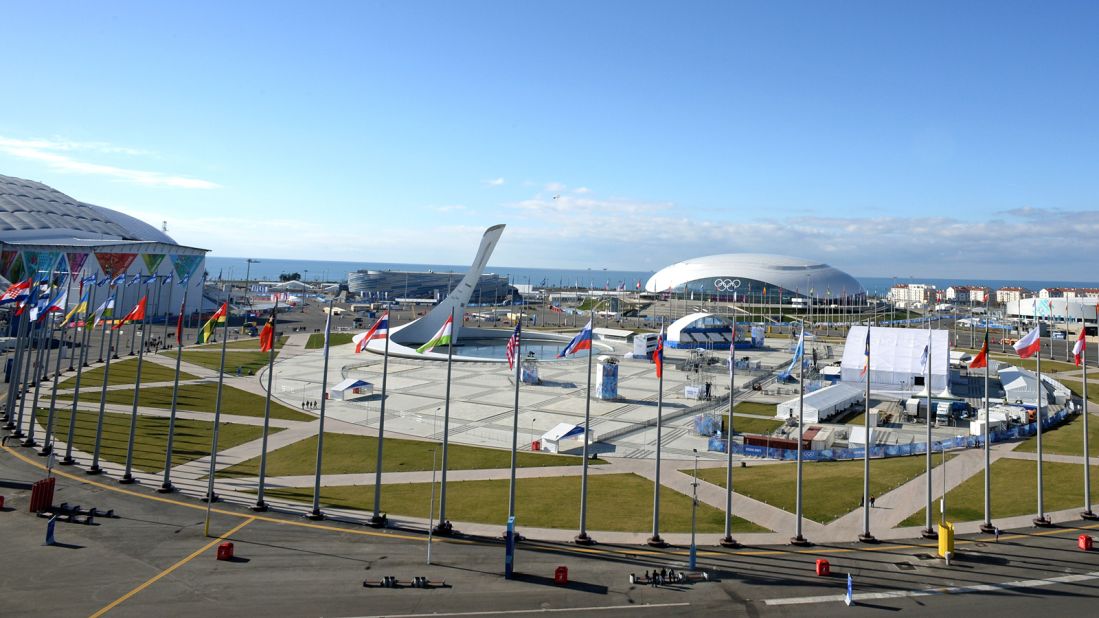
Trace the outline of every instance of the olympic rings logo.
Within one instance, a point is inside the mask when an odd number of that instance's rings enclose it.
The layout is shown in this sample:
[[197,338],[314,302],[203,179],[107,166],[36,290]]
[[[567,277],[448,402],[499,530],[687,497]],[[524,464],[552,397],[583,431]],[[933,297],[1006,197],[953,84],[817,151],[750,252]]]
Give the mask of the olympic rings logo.
[[715,279],[713,282],[713,287],[718,291],[732,291],[741,287],[741,281],[738,279]]

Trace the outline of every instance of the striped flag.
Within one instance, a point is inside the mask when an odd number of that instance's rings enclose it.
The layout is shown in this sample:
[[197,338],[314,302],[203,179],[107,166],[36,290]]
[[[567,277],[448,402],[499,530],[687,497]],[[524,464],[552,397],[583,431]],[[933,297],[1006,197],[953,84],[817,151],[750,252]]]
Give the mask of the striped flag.
[[969,365],[970,369],[988,367],[989,339],[988,330],[986,330],[982,348],[975,358],[974,358]]
[[664,342],[663,327],[658,336],[656,349],[653,355],[653,361],[655,365],[656,375],[658,378],[662,378],[662,373],[664,349]]
[[83,318],[87,313],[90,300],[90,289],[85,291],[79,301],[68,313],[62,322],[62,325],[67,324],[74,316],[78,314]]
[[451,343],[453,328],[453,317],[451,314],[447,319],[438,332],[432,338],[417,349],[417,352],[422,353],[433,350],[435,348],[444,345],[450,345]]
[[867,334],[865,343],[864,356],[864,362],[859,374],[861,378],[866,375],[869,367],[870,359],[870,329],[868,326],[867,330]]
[[1073,347],[1074,361],[1076,366],[1080,366],[1086,349],[1086,334],[1085,329],[1081,326],[1080,334]]
[[199,344],[208,343],[213,335],[216,327],[220,324],[224,323],[227,319],[227,314],[228,310],[226,302],[217,310],[198,332],[196,342]]
[[115,303],[115,298],[113,294],[112,296],[105,300],[94,312],[95,318],[93,325],[93,328],[98,327],[101,322],[112,317]]
[[558,358],[563,358],[568,355],[584,350],[590,350],[592,343],[592,322],[589,318],[588,322],[585,326],[569,343],[564,350],[557,355]]
[[388,335],[389,312],[387,311],[382,315],[368,331],[353,338],[353,340],[356,344],[355,353],[360,353],[367,348],[369,341],[376,339],[386,339]]
[[506,358],[508,363],[509,369],[513,369],[516,358],[519,348],[521,332],[521,321],[516,326],[506,345],[505,352]]

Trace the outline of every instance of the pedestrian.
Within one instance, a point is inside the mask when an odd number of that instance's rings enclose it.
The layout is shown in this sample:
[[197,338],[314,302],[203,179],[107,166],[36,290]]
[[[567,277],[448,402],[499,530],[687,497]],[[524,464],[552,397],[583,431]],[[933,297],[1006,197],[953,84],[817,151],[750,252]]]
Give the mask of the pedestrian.
[[874,496],[870,496],[869,500],[869,504],[871,508],[874,508],[875,504],[875,498]]
[[861,497],[860,495],[860,500],[859,507],[863,507],[864,505],[864,497]]

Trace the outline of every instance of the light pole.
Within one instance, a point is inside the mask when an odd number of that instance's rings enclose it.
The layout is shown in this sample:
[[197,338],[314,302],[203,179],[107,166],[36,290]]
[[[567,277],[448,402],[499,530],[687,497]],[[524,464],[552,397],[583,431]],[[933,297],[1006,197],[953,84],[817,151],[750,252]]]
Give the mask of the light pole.
[[532,449],[533,451],[534,437],[534,426],[536,419],[537,418],[532,417],[531,422],[531,443]]
[[426,564],[431,565],[431,552],[433,541],[434,519],[435,486],[436,482],[436,458],[437,448],[432,448],[433,463],[432,474],[432,478],[429,507],[429,519],[428,534],[427,553]]
[[696,518],[698,502],[697,494],[698,482],[697,477],[699,456],[697,448],[693,449],[694,457],[694,470],[692,486],[692,506],[691,529],[691,539],[688,569],[692,571],[696,569]]
[[250,268],[253,263],[258,263],[261,261],[247,257],[246,262],[247,266],[246,267],[245,290],[245,297],[248,301],[249,307],[252,305],[250,296],[249,295],[250,273]]

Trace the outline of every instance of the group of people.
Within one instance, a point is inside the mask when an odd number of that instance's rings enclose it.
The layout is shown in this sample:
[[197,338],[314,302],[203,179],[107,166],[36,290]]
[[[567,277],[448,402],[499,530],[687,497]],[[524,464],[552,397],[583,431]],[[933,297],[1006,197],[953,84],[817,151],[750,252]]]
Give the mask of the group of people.
[[316,409],[318,406],[318,402],[314,400],[309,400],[307,401],[303,401],[301,406],[303,410],[308,409]]

